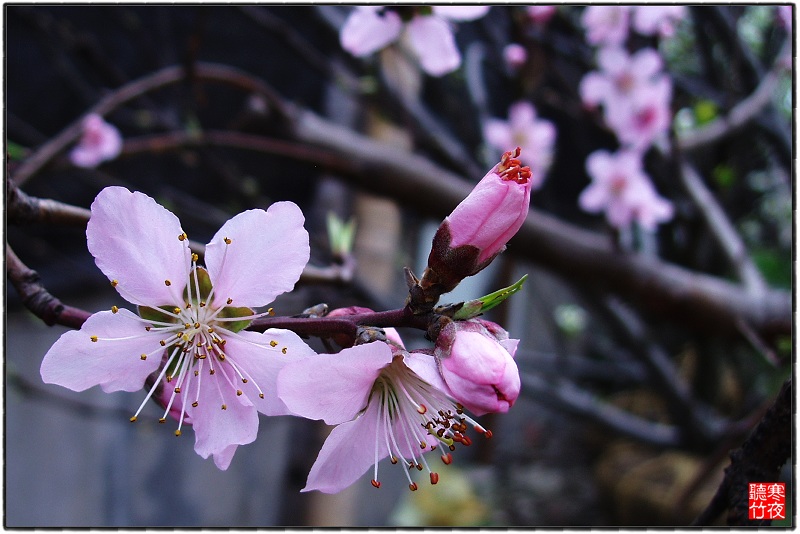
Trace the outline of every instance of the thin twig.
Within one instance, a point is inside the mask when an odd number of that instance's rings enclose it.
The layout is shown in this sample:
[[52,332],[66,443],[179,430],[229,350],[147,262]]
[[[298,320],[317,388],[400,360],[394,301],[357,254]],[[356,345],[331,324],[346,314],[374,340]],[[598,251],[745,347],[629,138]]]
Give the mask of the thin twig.
[[16,186],[11,180],[7,179],[6,183],[7,189],[7,215],[9,223],[19,225],[33,223],[38,223],[58,225],[70,225],[85,226],[91,214],[89,210],[50,199],[41,199],[27,195]]
[[16,255],[10,247],[6,244],[6,268],[8,277],[20,296],[24,305],[35,315],[40,318],[48,325],[58,324],[78,329],[90,315],[90,313],[80,309],[64,305],[55,297],[48,292],[41,283],[38,273],[28,268]]
[[693,166],[685,162],[681,166],[681,179],[686,190],[699,209],[700,213],[723,251],[729,262],[748,291],[759,294],[766,290],[767,286],[760,272],[752,260],[741,237],[720,205],[706,186],[704,182]]

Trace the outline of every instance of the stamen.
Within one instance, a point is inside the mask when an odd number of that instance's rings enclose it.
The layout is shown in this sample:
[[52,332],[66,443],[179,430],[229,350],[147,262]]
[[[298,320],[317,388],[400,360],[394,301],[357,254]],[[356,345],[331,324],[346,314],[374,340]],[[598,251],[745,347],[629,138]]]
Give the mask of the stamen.
[[164,281],[165,285],[167,286],[171,286],[171,281],[167,279],[167,280]]
[[115,280],[111,280],[110,283],[112,287],[116,287],[118,284],[119,283],[118,280],[114,279]]
[[112,313],[116,314],[117,312],[118,314],[119,309],[115,304],[111,309]]

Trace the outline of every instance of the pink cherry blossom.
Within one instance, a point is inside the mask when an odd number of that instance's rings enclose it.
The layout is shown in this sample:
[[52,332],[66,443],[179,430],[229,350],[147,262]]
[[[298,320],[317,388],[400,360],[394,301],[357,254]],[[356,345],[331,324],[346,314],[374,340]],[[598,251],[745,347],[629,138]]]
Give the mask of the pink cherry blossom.
[[403,23],[400,17],[396,12],[382,9],[378,6],[356,6],[346,21],[340,32],[340,42],[343,49],[358,57],[363,57],[381,49],[398,39],[403,28]]
[[82,124],[83,132],[78,144],[72,149],[69,155],[70,159],[74,165],[87,168],[94,168],[104,161],[112,160],[118,156],[122,147],[122,138],[118,130],[112,125],[104,121],[100,115],[94,114],[89,114],[84,119]]
[[660,138],[665,137],[671,126],[672,113],[670,107],[672,92],[672,85],[670,79],[665,76],[661,76],[651,83],[641,87],[625,99],[609,101],[604,114],[607,124],[615,133],[622,144],[630,148],[638,150],[644,150]]
[[267,211],[256,209],[239,214],[224,224],[205,248],[205,269],[197,266],[198,255],[193,254],[177,217],[144,194],[110,186],[99,193],[91,208],[91,217],[87,226],[87,244],[98,266],[123,298],[138,306],[139,315],[117,307],[93,314],[78,331],[66,332],[47,352],[41,366],[41,379],[79,392],[99,384],[104,391],[138,391],[148,380],[151,389],[131,420],[135,421],[148,399],[153,396],[166,407],[161,422],[170,414],[178,419],[178,436],[184,423],[194,426],[196,452],[205,459],[212,455],[218,468],[226,470],[238,445],[248,444],[256,438],[259,412],[272,416],[291,413],[275,393],[277,374],[284,363],[315,354],[294,332],[274,329],[260,333],[241,330],[259,315],[249,308],[263,306],[293,288],[309,258],[309,243],[302,213],[292,202],[276,202]]
[[533,105],[525,101],[514,103],[509,109],[508,121],[493,119],[487,120],[484,129],[484,136],[488,143],[501,151],[513,150],[515,146],[521,148],[521,161],[530,166],[531,174],[530,183],[533,190],[538,189],[542,184],[552,161],[556,130],[551,122],[537,118],[537,114]]
[[434,353],[440,365],[439,369],[451,395],[473,413],[478,416],[488,413],[507,412],[519,395],[521,384],[518,368],[513,358],[519,340],[510,339],[507,332],[498,325],[479,319],[465,321],[456,321],[449,323],[441,330],[436,342]]
[[590,5],[585,8],[582,14],[581,23],[587,32],[586,39],[589,44],[608,46],[621,46],[627,38],[629,30],[629,19],[632,6],[628,5]]
[[439,376],[434,358],[425,354],[409,353],[382,342],[374,342],[345,349],[337,354],[326,354],[286,364],[278,376],[278,395],[295,414],[312,419],[321,419],[330,425],[337,425],[326,440],[309,474],[304,491],[318,490],[327,493],[339,492],[357,480],[372,466],[373,470],[372,486],[379,488],[378,463],[388,456],[393,464],[399,463],[412,491],[418,488],[408,472],[413,468],[427,471],[431,484],[437,484],[439,477],[423,454],[436,449],[442,450],[441,459],[447,465],[453,460],[450,451],[455,450],[455,443],[470,445],[471,439],[465,435],[468,424],[488,437],[492,434],[464,413],[461,407],[444,392],[446,387]]
[[680,5],[643,5],[634,7],[633,18],[633,26],[636,31],[643,35],[657,35],[663,38],[671,37],[674,33],[674,27],[677,22],[683,19],[687,16],[687,11],[686,6]]
[[654,230],[657,224],[671,219],[673,211],[671,203],[658,195],[648,177],[642,169],[640,152],[623,150],[613,155],[604,150],[591,153],[587,159],[586,168],[593,182],[579,196],[579,206],[590,214],[605,211],[608,223],[617,228],[625,228],[636,220],[645,230]]
[[473,20],[486,14],[490,6],[434,6],[428,13],[424,13],[418,8],[405,23],[399,14],[392,7],[370,6],[356,6],[343,25],[340,35],[340,42],[343,48],[352,54],[361,57],[371,54],[400,39],[411,50],[427,73],[433,76],[442,76],[458,68],[462,60],[455,42],[450,21],[462,21]]
[[650,85],[661,71],[662,61],[660,54],[652,48],[644,48],[631,55],[621,47],[603,47],[598,51],[597,58],[600,70],[589,72],[581,81],[579,89],[583,102],[588,105],[593,106],[601,104],[611,107],[616,105],[616,101],[625,100],[638,91]]
[[526,8],[528,17],[536,24],[543,25],[547,23],[556,13],[556,5],[533,5]]
[[512,43],[503,48],[503,57],[506,64],[511,70],[516,70],[523,66],[527,60],[527,51],[523,46],[517,43]]

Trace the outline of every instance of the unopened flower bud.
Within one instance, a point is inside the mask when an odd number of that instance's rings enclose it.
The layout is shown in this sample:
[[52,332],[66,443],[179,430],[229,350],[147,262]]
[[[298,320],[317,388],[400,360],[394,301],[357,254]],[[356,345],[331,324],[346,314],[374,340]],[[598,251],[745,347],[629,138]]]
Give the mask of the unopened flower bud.
[[513,358],[519,340],[509,339],[507,332],[498,325],[484,320],[474,319],[467,321],[458,321],[452,322],[443,327],[436,341],[435,355],[440,364],[440,372],[453,397],[476,415],[498,412],[507,412],[519,395],[521,384],[518,368]]
[[506,152],[499,163],[479,182],[473,190],[442,223],[434,236],[427,267],[420,281],[411,276],[409,303],[414,313],[423,313],[431,310],[441,295],[453,290],[463,278],[479,273],[504,249],[506,244],[519,230],[527,216],[530,201],[531,181],[530,167],[520,165],[520,147],[513,152]]

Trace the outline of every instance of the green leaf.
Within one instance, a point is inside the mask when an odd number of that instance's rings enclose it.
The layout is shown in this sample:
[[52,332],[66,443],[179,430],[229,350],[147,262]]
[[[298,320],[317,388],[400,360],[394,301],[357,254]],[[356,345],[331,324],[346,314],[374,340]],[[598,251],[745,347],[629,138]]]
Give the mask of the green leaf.
[[[254,311],[248,307],[226,307],[219,313],[218,318],[228,318],[247,317],[253,315]],[[251,318],[239,321],[225,321],[221,323],[227,329],[234,332],[239,332],[248,326],[252,322]]]
[[712,100],[701,100],[694,105],[694,113],[697,125],[703,125],[708,123],[715,119],[718,115],[718,107]]
[[8,139],[6,148],[8,157],[13,161],[17,161],[21,160],[25,158],[29,152],[29,150],[21,145],[20,145],[9,140]]
[[458,320],[466,320],[477,316],[499,305],[509,297],[521,289],[528,276],[526,273],[521,279],[511,286],[504,288],[482,297],[464,303],[462,307],[454,314],[453,319]]
[[[164,306],[160,306],[156,308],[143,306],[138,306],[138,314],[144,319],[153,323],[158,322],[166,322],[175,324],[179,321],[170,315],[174,313],[175,306],[166,305]],[[155,326],[155,328],[159,328],[159,326]]]

